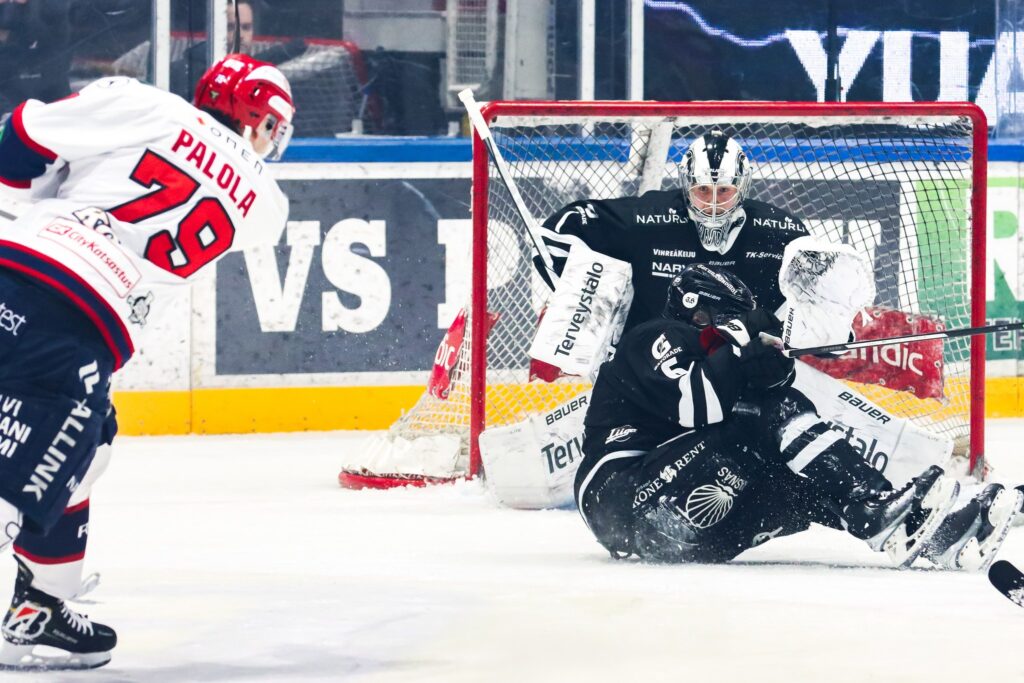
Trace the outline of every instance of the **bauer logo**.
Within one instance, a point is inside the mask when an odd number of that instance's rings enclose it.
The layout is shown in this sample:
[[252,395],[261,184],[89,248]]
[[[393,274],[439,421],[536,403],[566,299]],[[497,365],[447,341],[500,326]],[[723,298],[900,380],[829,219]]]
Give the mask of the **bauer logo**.
[[882,424],[886,424],[891,420],[890,416],[870,403],[866,400],[847,391],[840,392],[839,398],[857,409],[861,412]]
[[588,396],[580,396],[561,406],[545,416],[545,421],[548,426],[552,425],[566,417],[572,413],[582,408],[588,404]]

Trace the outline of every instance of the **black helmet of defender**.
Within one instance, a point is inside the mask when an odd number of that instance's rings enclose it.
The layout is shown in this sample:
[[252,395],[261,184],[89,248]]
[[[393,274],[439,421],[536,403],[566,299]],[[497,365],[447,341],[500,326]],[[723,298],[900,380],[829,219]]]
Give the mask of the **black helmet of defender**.
[[725,253],[742,224],[741,206],[748,190],[751,172],[750,165],[744,152],[736,141],[721,131],[716,129],[695,140],[688,148],[680,168],[681,180],[688,207],[688,214],[696,225],[701,243],[706,250]]
[[729,271],[716,269],[703,264],[694,264],[688,266],[671,280],[663,316],[702,328],[715,323],[720,323],[752,310],[756,307],[755,299],[748,287],[737,277]]

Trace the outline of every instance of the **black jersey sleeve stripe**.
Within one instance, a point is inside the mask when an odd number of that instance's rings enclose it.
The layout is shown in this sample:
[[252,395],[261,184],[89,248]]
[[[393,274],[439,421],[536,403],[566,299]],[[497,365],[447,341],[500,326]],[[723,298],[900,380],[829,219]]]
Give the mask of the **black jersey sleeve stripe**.
[[703,380],[704,376],[702,368],[697,367],[688,375],[689,383],[690,400],[693,406],[693,423],[687,426],[701,427],[707,425],[707,405]]
[[713,424],[724,420],[722,405],[714,386],[702,367],[700,371],[701,379],[703,385],[705,398],[707,424]]

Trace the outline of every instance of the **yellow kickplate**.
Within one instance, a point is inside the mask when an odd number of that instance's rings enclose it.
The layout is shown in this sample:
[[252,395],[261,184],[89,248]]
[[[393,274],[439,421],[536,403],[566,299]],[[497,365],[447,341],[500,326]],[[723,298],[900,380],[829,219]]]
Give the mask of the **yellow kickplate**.
[[[358,429],[384,430],[415,404],[424,391],[423,386],[380,386],[372,387],[230,388],[159,392],[125,391],[114,394],[121,434],[132,435],[237,433]],[[488,389],[489,424],[506,424],[522,419],[525,405],[531,413],[548,410],[589,387],[585,384],[566,383],[553,385],[495,385]],[[1024,377],[1001,377],[986,379],[986,417],[1024,417]],[[935,401],[919,401],[918,409],[940,420],[966,408],[955,401],[942,405]],[[889,391],[856,385],[857,389],[887,407],[893,407]],[[468,412],[468,397],[452,396],[438,412]]]

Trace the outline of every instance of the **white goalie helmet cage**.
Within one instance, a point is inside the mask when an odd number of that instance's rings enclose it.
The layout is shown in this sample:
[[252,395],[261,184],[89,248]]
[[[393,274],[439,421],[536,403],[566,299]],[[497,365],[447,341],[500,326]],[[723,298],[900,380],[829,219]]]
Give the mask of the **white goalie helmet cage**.
[[[735,216],[747,194],[751,173],[750,163],[740,145],[731,137],[720,130],[713,130],[690,143],[679,168],[683,190],[686,197],[689,215],[696,225],[701,243],[706,249],[718,251],[727,241],[729,230],[734,223]],[[705,196],[698,196],[699,191],[708,192]],[[727,188],[736,188],[734,193]]]

